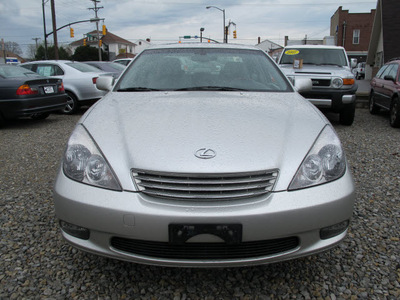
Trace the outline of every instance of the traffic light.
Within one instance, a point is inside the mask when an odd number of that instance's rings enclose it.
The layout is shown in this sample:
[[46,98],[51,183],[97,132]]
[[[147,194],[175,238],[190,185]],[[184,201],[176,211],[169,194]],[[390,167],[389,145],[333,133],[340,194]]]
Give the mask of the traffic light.
[[233,32],[233,38],[236,39],[237,38],[237,34],[235,29]]
[[102,35],[106,35],[107,32],[106,25],[102,25]]
[[99,47],[103,46],[102,45],[102,40],[100,38],[99,43]]
[[85,37],[83,40],[83,46],[86,46],[87,45],[87,41]]
[[73,38],[74,36],[74,30],[71,26],[70,31],[70,37]]

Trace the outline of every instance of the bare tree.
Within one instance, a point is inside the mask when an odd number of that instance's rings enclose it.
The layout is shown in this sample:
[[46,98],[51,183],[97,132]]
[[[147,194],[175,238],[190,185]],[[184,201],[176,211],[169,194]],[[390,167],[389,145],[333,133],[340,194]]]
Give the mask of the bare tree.
[[7,52],[11,52],[18,55],[22,55],[22,53],[23,53],[19,44],[15,42],[9,42],[11,41],[3,43],[5,44],[5,49]]
[[27,57],[31,59],[35,59],[36,52],[37,50],[36,45],[32,44],[28,45],[27,51],[26,54],[27,52]]

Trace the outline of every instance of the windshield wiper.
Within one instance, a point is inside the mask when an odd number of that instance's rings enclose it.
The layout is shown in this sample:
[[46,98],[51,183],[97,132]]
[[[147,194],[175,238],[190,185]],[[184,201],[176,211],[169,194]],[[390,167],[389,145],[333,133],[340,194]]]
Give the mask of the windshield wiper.
[[130,87],[128,88],[118,89],[117,92],[128,92],[135,91],[139,92],[146,91],[159,91],[161,90],[152,88],[144,87]]
[[248,91],[248,89],[239,88],[222,86],[198,86],[194,87],[190,87],[177,89],[174,91]]

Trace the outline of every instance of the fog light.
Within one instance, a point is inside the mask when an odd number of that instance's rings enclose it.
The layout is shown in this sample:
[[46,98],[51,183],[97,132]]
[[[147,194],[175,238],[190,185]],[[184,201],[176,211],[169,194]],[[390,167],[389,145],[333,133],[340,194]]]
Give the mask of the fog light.
[[90,232],[89,229],[82,227],[60,220],[60,226],[62,230],[71,235],[77,238],[88,240],[90,236]]
[[349,224],[349,220],[347,220],[340,223],[338,223],[334,225],[323,228],[320,231],[320,238],[323,239],[328,239],[330,238],[338,235],[345,231],[348,228]]

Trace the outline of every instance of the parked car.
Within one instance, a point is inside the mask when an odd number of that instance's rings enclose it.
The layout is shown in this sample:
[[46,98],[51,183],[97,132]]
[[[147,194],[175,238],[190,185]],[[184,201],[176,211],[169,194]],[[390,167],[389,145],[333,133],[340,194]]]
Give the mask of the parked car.
[[6,120],[24,117],[30,117],[34,119],[44,119],[49,116],[51,112],[61,109],[66,105],[67,99],[61,79],[49,78],[42,77],[35,73],[15,65],[3,64],[0,67],[0,126],[5,124]]
[[354,69],[352,71],[354,75],[357,80],[364,78],[365,78],[365,67],[366,63],[364,62],[360,62],[362,63],[358,63]]
[[300,93],[307,99],[316,106],[322,110],[328,110],[339,114],[340,123],[344,125],[350,125],[354,122],[356,93],[358,87],[355,81],[355,78],[351,71],[351,67],[349,61],[344,47],[331,46],[309,45],[299,45],[297,46],[285,47],[281,55],[278,63],[282,70],[288,78],[294,81],[300,78],[310,78],[313,83],[313,87],[311,91]]
[[[98,78],[97,87],[110,91],[90,110],[80,120],[69,139],[54,186],[54,204],[63,237],[76,248],[110,257],[139,263],[170,266],[211,267],[256,265],[296,258],[325,250],[338,244],[346,235],[352,213],[355,195],[353,180],[339,139],[332,126],[320,111],[298,94],[288,80],[268,55],[256,47],[222,44],[198,44],[156,45],[146,49],[132,62],[114,85],[114,78],[107,76]],[[295,85],[300,92],[311,88],[310,79],[297,79]]]
[[107,75],[110,73],[103,72],[92,66],[79,62],[64,60],[47,60],[45,61],[38,61],[21,64],[21,66],[37,73],[43,76],[48,76],[62,79],[64,84],[65,90],[68,96],[68,102],[62,112],[66,114],[72,114],[76,112],[81,105],[88,105],[92,104],[106,94],[105,92],[97,89],[95,84],[98,77],[103,75]]
[[134,59],[132,58],[123,58],[121,59],[117,59],[113,61],[113,62],[121,64],[125,66],[126,66]]
[[380,109],[389,110],[390,112],[390,125],[397,128],[400,127],[400,66],[400,58],[398,58],[390,61],[380,68],[378,72],[371,82],[371,88],[369,102],[369,110],[371,114],[375,114],[379,113]]
[[118,78],[122,72],[123,71],[125,70],[125,66],[121,64],[113,62],[107,61],[88,61],[83,63],[93,66],[102,71],[107,72],[113,76],[114,78]]

